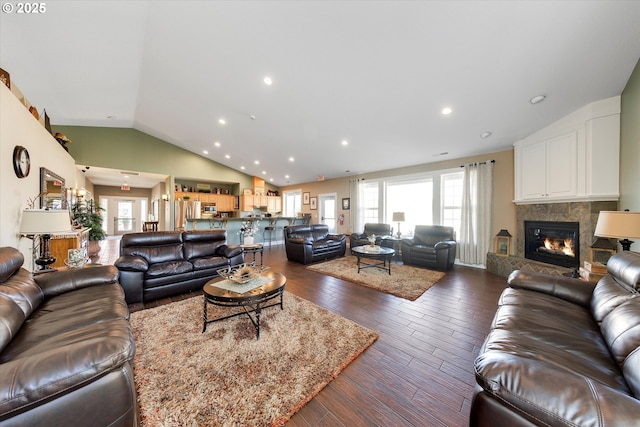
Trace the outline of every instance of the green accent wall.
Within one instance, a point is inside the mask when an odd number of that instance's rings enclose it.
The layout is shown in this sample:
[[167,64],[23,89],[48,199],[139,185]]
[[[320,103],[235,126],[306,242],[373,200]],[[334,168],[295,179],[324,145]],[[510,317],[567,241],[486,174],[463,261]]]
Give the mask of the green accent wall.
[[[621,210],[626,209],[633,211],[640,211],[640,96],[640,60],[639,60],[621,96],[621,133],[620,162],[620,188],[621,196],[619,206]],[[640,243],[636,243],[631,250],[638,250]]]
[[87,165],[122,170],[126,170],[169,175],[177,179],[200,181],[207,181],[237,184],[239,189],[252,188],[252,177],[155,137],[131,128],[88,127],[76,126],[53,126],[53,131],[62,133],[73,141],[68,146],[69,152],[78,165]]

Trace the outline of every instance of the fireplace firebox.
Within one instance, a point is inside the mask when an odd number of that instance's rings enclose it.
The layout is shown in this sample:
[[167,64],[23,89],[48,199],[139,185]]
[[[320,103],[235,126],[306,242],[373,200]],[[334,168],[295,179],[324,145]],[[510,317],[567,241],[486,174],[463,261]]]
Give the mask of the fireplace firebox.
[[524,221],[525,233],[525,258],[564,267],[573,268],[579,267],[580,261],[579,222],[532,221]]

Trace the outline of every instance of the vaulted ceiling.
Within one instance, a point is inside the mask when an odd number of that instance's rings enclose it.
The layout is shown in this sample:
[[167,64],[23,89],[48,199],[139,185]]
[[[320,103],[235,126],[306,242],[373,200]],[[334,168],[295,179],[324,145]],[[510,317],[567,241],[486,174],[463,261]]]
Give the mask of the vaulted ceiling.
[[[132,127],[248,174],[261,176],[278,186],[313,181],[320,175],[331,178],[509,149],[513,143],[590,102],[620,94],[640,56],[640,1],[155,1],[48,1],[43,14],[1,13],[0,18],[0,64],[34,105],[45,107],[54,125]],[[537,105],[529,102],[537,94],[547,98]],[[446,106],[452,110],[447,116],[441,113]]]

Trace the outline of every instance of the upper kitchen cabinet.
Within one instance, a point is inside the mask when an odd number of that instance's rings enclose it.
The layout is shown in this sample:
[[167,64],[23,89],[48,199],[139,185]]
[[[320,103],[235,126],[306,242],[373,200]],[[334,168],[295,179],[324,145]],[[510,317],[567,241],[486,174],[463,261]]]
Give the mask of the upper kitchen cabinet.
[[574,201],[618,200],[619,194],[620,97],[615,97],[590,104],[521,141],[514,144],[515,168],[515,203],[546,203]]

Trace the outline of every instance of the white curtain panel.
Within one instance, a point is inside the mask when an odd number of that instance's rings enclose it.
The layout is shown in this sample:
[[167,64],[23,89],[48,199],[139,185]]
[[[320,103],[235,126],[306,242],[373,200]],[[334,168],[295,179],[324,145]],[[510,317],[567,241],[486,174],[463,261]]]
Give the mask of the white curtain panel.
[[460,262],[473,265],[486,265],[486,256],[491,244],[491,212],[493,162],[489,161],[480,163],[464,165],[463,196],[461,218],[461,234],[458,238],[458,256]]
[[362,211],[360,200],[360,184],[362,181],[358,179],[351,179],[350,182],[350,218],[351,232],[359,232],[356,230],[360,230],[362,219],[361,211]]

